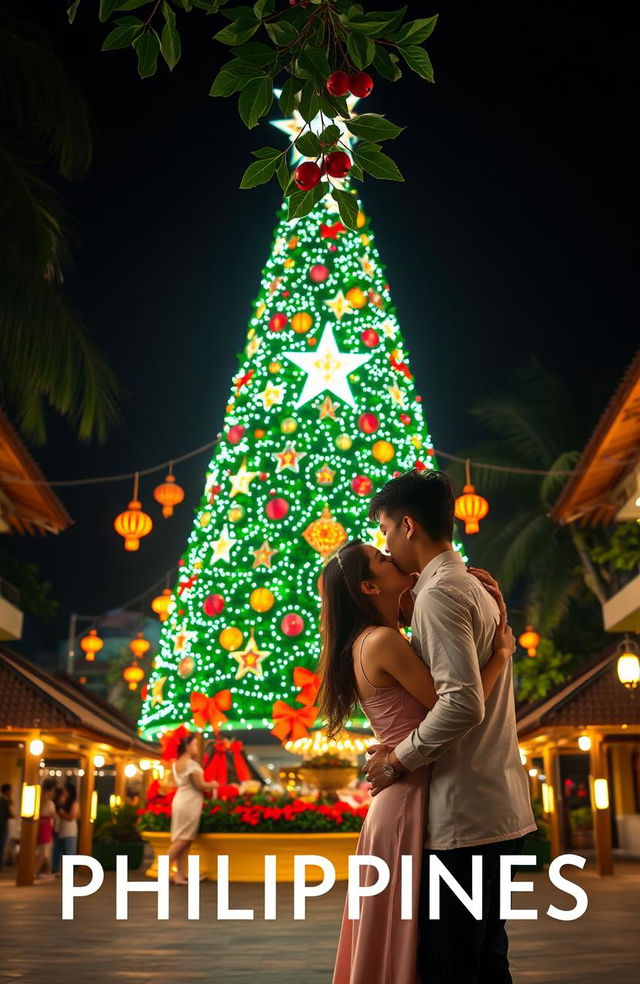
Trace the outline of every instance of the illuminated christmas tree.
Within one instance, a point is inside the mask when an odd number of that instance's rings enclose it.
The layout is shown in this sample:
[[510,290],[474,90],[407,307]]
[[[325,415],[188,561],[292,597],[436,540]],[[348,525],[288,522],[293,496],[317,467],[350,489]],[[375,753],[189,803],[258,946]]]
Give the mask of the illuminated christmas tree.
[[[324,560],[349,538],[359,537],[380,547],[380,535],[367,520],[368,497],[397,472],[416,466],[435,467],[431,444],[369,218],[359,210],[357,231],[344,229],[334,200],[326,195],[305,218],[288,222],[282,210],[225,412],[221,440],[215,448],[174,593],[172,612],[165,622],[140,720],[141,731],[148,737],[183,723],[209,730],[271,729],[282,740],[303,735],[316,721],[319,597],[317,584]],[[296,118],[278,124],[295,138],[304,122]],[[365,719],[357,716],[349,724],[359,726]]]

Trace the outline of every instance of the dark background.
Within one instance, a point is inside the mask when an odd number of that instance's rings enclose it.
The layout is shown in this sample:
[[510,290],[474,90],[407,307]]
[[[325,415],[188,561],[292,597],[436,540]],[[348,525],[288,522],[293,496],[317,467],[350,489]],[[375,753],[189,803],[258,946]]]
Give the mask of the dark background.
[[[620,12],[566,2],[511,3],[456,3],[445,6],[428,47],[437,72],[435,86],[409,74],[395,85],[380,79],[366,107],[409,127],[392,147],[407,184],[367,180],[363,190],[364,206],[372,220],[436,447],[453,452],[480,436],[467,409],[481,396],[501,387],[531,350],[566,381],[582,413],[585,441],[632,356],[638,337],[633,325],[631,97],[634,26]],[[239,121],[234,99],[210,99],[207,90],[227,51],[210,39],[222,22],[195,12],[183,17],[183,58],[171,76],[162,63],[156,78],[140,81],[132,51],[100,53],[107,28],[97,22],[97,0],[83,0],[75,25],[67,25],[63,0],[29,0],[22,8],[54,33],[60,53],[85,90],[95,117],[95,159],[88,178],[64,189],[76,226],[75,271],[70,281],[89,329],[106,352],[124,389],[123,418],[104,445],[80,446],[67,424],[51,416],[49,444],[34,453],[49,480],[126,472],[175,457],[212,439],[221,426],[229,386],[271,241],[279,199],[276,184],[243,193],[237,189],[252,148],[285,139],[265,124],[249,133]],[[185,544],[208,458],[206,453],[176,469],[188,499],[171,520],[160,520],[137,554],[125,553],[111,522],[131,498],[131,482],[59,491],[76,524],[57,539],[12,541],[11,548],[39,563],[60,602],[59,617],[41,630],[32,623],[25,646],[51,648],[64,636],[70,610],[95,614],[124,603],[153,584],[174,565]],[[156,516],[150,493],[160,476],[143,481],[142,500]],[[415,17],[436,12],[422,4],[411,4]]]

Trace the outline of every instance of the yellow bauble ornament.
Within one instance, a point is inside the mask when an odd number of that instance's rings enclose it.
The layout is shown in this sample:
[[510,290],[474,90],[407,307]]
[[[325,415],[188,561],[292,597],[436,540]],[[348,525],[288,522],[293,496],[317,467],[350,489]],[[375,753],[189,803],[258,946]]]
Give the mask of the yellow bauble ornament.
[[366,220],[366,216],[364,212],[359,211],[357,215],[357,227],[362,228],[365,224]]
[[242,521],[246,514],[245,508],[237,503],[229,508],[227,515],[229,521],[236,523]]
[[311,327],[313,323],[313,317],[307,312],[299,312],[294,315],[291,320],[291,326],[296,333],[306,333]]
[[292,268],[295,264],[295,261],[291,258],[287,258],[284,262],[283,266],[288,269]]
[[243,640],[243,634],[236,626],[231,626],[223,629],[219,636],[219,642],[222,647],[229,652],[238,650],[242,644]]
[[353,308],[360,309],[364,307],[367,302],[367,298],[363,291],[358,287],[353,287],[346,292],[346,299]]
[[200,523],[201,527],[206,528],[210,524],[211,518],[211,513],[208,511],[204,512],[200,518]]
[[289,435],[295,433],[298,427],[297,421],[293,418],[289,417],[284,419],[281,424],[281,429],[282,433]]
[[348,435],[343,433],[339,435],[336,439],[336,447],[342,451],[346,451],[350,449],[352,445],[352,440]]
[[266,309],[266,304],[265,306],[264,302],[261,302],[257,305],[255,315],[256,318],[260,318],[264,313]]
[[275,375],[281,371],[282,367],[280,363],[276,361],[274,361],[269,364],[268,369],[270,373]]
[[379,463],[386,463],[392,460],[395,454],[394,446],[390,442],[383,440],[378,440],[373,444],[372,451],[373,456]]
[[269,589],[263,587],[252,590],[250,597],[250,605],[255,611],[263,613],[268,611],[272,608],[275,601],[275,597]]

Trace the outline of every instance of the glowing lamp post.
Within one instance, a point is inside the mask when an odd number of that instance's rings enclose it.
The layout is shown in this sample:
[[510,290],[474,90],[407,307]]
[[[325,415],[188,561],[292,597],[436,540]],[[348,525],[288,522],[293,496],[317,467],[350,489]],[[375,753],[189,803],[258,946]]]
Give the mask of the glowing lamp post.
[[634,691],[640,681],[640,662],[638,648],[635,642],[627,636],[619,645],[618,650],[617,671],[620,682],[628,689]]

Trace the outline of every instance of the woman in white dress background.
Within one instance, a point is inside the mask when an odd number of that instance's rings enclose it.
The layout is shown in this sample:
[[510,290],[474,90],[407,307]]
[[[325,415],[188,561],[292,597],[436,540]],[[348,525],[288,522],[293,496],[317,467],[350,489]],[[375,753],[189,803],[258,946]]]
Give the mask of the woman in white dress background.
[[177,872],[173,879],[173,884],[187,884],[187,859],[190,845],[198,833],[204,796],[205,794],[212,795],[217,787],[217,783],[204,782],[202,765],[198,761],[199,748],[196,734],[189,734],[181,738],[178,747],[178,758],[172,762],[172,773],[177,789],[172,802],[171,813],[171,842],[169,854],[170,868],[175,861]]

